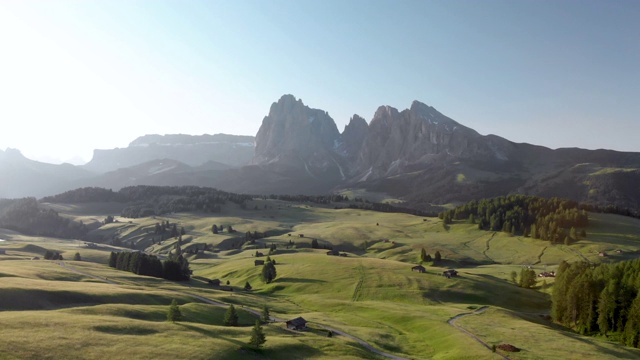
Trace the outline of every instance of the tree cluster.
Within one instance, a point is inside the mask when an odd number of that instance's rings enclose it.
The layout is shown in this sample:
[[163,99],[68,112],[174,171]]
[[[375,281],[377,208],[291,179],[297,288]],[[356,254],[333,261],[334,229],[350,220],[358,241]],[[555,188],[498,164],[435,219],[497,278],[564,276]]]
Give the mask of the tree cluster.
[[566,326],[573,327],[582,334],[590,334],[615,335],[627,346],[638,347],[640,339],[640,260],[635,260],[597,266],[584,262],[568,264],[562,261],[557,272],[552,298],[552,316],[554,320]]
[[181,256],[173,257],[166,260],[162,261],[155,256],[149,255],[139,252],[111,252],[108,265],[119,270],[128,271],[139,275],[150,276],[175,281],[185,281],[189,280],[191,272],[189,268],[189,264],[187,260]]
[[276,269],[274,262],[269,258],[267,258],[267,260],[263,266],[261,273],[261,277],[263,281],[264,282],[268,284],[275,280],[277,274]]
[[43,256],[45,260],[64,260],[62,255],[58,252],[47,250]]
[[132,203],[122,211],[121,216],[134,218],[164,214],[174,212],[199,211],[208,212],[221,212],[221,206],[229,202],[240,204],[252,199],[252,196],[225,192],[212,188],[189,186],[154,186],[141,185],[126,187],[116,192],[105,189],[92,187],[75,189],[58,195],[42,198],[44,202],[57,203],[112,202]]
[[41,199],[42,202],[53,203],[78,203],[101,202],[123,202],[127,200],[121,194],[110,189],[106,189],[97,187],[83,187],[52,196],[48,196]]
[[350,204],[348,208],[355,209],[359,209],[375,211],[379,212],[392,213],[404,213],[419,216],[432,216],[436,214],[432,212],[427,212],[422,210],[410,208],[395,206],[390,204],[384,203],[378,203],[364,202],[360,204]]
[[521,268],[518,284],[519,287],[530,289],[534,287],[536,283],[536,275],[534,269],[524,268],[522,270]]
[[3,200],[0,201],[0,227],[17,231],[27,235],[46,236],[69,239],[84,239],[88,231],[87,227],[81,222],[76,222],[60,216],[57,212],[51,209],[41,209],[35,198],[23,198],[25,199]]
[[326,195],[285,195],[287,194],[279,195],[272,194],[267,197],[263,197],[264,199],[269,198],[269,199],[285,201],[290,202],[310,203],[323,204],[328,204],[338,202],[345,202],[350,200],[347,196],[338,194]]
[[[501,231],[550,241],[556,243],[577,241],[579,233],[575,228],[583,228],[588,226],[588,216],[586,211],[580,208],[578,203],[574,201],[556,198],[547,199],[533,196],[519,195],[510,195],[510,196],[470,201],[463,205],[439,214],[440,219],[446,224],[450,223],[454,220],[467,220],[473,223],[477,223],[480,230]],[[582,233],[586,236],[583,229]]]

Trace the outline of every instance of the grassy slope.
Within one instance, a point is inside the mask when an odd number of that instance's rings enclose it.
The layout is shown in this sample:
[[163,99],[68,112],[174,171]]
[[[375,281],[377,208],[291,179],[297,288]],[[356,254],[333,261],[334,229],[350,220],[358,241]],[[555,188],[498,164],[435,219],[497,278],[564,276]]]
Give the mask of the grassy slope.
[[[274,315],[286,318],[302,315],[309,320],[345,330],[370,342],[383,350],[417,358],[494,358],[493,354],[446,323],[447,319],[472,307],[489,304],[506,310],[490,310],[482,315],[460,319],[459,324],[474,329],[489,342],[505,341],[527,349],[528,359],[562,355],[560,345],[531,347],[529,343],[554,341],[549,323],[539,324],[517,315],[523,312],[538,314],[548,311],[548,296],[544,291],[522,290],[509,283],[509,273],[525,264],[533,265],[536,270],[551,269],[562,259],[575,260],[584,256],[593,261],[609,261],[634,257],[638,248],[640,223],[636,220],[608,215],[593,215],[588,238],[568,247],[496,233],[478,231],[474,225],[458,223],[445,230],[438,219],[346,209],[339,210],[302,204],[296,205],[274,201],[256,201],[254,206],[261,210],[243,210],[230,206],[221,217],[199,214],[176,214],[166,217],[139,219],[122,219],[93,232],[108,237],[118,235],[125,243],[134,242],[142,246],[151,245],[152,234],[147,233],[160,219],[176,222],[187,230],[183,249],[195,244],[207,244],[223,248],[219,253],[208,252],[190,260],[196,276],[189,291],[230,303],[258,308],[268,302]],[[44,299],[33,303],[5,300],[4,309],[57,309],[41,311],[1,312],[0,321],[11,325],[1,349],[13,343],[22,344],[12,355],[18,358],[47,358],[46,347],[35,340],[18,340],[20,330],[33,327],[44,336],[50,328],[42,322],[33,324],[38,317],[55,318],[57,326],[65,329],[65,336],[55,337],[57,354],[66,354],[68,358],[93,358],[105,353],[117,358],[118,350],[140,343],[140,349],[132,350],[140,357],[170,357],[186,348],[190,358],[247,357],[237,348],[248,339],[249,329],[230,329],[219,326],[220,308],[192,303],[192,299],[178,296],[169,290],[185,288],[156,279],[145,278],[84,262],[71,264],[83,271],[111,279],[125,285],[113,286],[65,270],[48,262],[0,261],[0,292],[24,299]],[[277,358],[291,353],[306,357],[364,357],[370,354],[339,337],[328,339],[320,331],[294,335],[274,326],[269,326],[266,356]],[[5,231],[7,255],[0,255],[1,259],[28,258],[47,249],[62,251],[67,260],[78,250],[85,259],[105,264],[110,248],[86,249],[82,243],[43,238],[30,238]],[[277,260],[278,280],[266,286],[259,281],[260,268],[252,266],[254,249],[228,251],[227,246],[246,231],[274,231],[280,234],[260,241],[256,244],[297,242],[297,249],[272,256]],[[437,275],[444,268],[427,266],[429,273],[420,274],[409,271],[423,246],[431,255],[438,249],[449,262],[443,266],[455,266],[463,275],[458,279],[446,279]],[[563,332],[563,341],[589,342],[604,357],[617,352],[637,354],[631,350],[612,344]],[[182,303],[188,322],[183,326],[162,322],[166,305],[174,296]],[[248,280],[254,288],[253,293],[213,291],[197,278],[220,278],[240,288]],[[324,251],[308,249],[312,237],[350,253],[348,258],[325,256]],[[93,203],[90,211],[75,206],[72,215],[99,218],[109,212]],[[478,322],[507,324],[515,329],[533,329],[529,338],[520,337],[497,326],[488,326]],[[213,235],[210,230],[213,223],[234,226],[238,233]],[[161,254],[169,251],[175,242],[172,238],[147,249]],[[597,251],[619,249],[626,251],[609,258],[597,257]],[[106,346],[115,339],[123,345],[110,349]],[[76,353],[82,346],[89,350],[80,356]],[[91,333],[87,343],[80,339]]]

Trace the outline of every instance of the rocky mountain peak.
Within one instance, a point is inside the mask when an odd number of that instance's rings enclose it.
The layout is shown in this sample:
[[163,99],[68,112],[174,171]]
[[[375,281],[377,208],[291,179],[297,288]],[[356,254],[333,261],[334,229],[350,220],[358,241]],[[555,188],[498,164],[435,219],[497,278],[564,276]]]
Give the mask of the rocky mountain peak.
[[320,152],[333,148],[339,140],[340,135],[335,123],[326,111],[309,108],[300,100],[291,95],[283,95],[279,101],[271,105],[269,115],[264,118],[256,137],[256,148],[254,160],[255,165],[271,162],[284,155],[297,157],[304,159],[311,157]]
[[369,127],[365,119],[356,114],[354,114],[350,120],[349,124],[347,124],[341,136],[342,138],[343,149],[344,154],[350,159],[356,159],[368,132]]

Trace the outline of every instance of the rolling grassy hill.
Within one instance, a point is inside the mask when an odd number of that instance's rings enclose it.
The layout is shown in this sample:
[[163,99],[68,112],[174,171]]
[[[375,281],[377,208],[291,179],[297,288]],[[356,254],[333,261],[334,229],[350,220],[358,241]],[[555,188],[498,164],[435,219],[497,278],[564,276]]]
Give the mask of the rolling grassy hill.
[[[181,213],[152,218],[130,219],[116,217],[117,222],[103,226],[97,222],[117,211],[113,204],[49,205],[65,216],[97,223],[90,237],[103,242],[88,248],[84,242],[27,236],[0,229],[1,247],[7,252],[0,257],[0,322],[4,324],[0,347],[8,359],[79,358],[185,358],[203,359],[266,358],[379,358],[343,335],[327,338],[323,325],[350,333],[381,350],[408,358],[459,359],[494,359],[498,356],[446,322],[452,317],[486,305],[490,308],[484,313],[461,318],[456,322],[489,344],[512,343],[524,351],[509,355],[512,359],[561,358],[638,358],[640,351],[600,339],[584,337],[557,326],[543,317],[549,313],[552,278],[538,281],[538,289],[522,289],[512,284],[509,273],[531,265],[536,271],[553,270],[561,260],[607,262],[635,258],[640,255],[640,220],[611,215],[591,214],[587,238],[569,246],[552,245],[545,241],[477,230],[477,226],[460,222],[445,227],[439,219],[270,200],[255,200],[244,209],[230,203],[221,214]],[[175,249],[176,238],[160,240],[153,230],[157,222],[168,221],[186,229],[181,249],[208,248],[196,255],[187,254],[195,276],[185,285],[114,270],[105,266],[110,252],[132,247],[164,257]],[[243,308],[259,309],[267,303],[274,317],[286,319],[301,316],[310,321],[311,330],[303,333],[287,331],[281,323],[266,326],[267,344],[260,354],[245,348],[255,317]],[[253,266],[255,252],[276,243],[277,279],[266,285],[260,279],[261,266]],[[203,303],[191,294],[238,307],[242,326],[235,328],[221,326],[225,308]],[[28,260],[48,250],[59,251],[68,260],[78,251],[84,262],[65,261],[66,268],[45,260]],[[445,260],[437,264],[425,264],[427,273],[411,272],[423,247],[431,256],[438,250]],[[185,320],[174,324],[165,321],[168,305],[174,297],[180,304]],[[310,248],[312,239],[345,253],[348,257],[326,256],[326,250]],[[230,282],[235,292],[212,289],[205,280],[215,278]],[[241,245],[247,231],[267,232],[266,238]],[[213,235],[211,225],[232,225],[236,232]],[[440,275],[446,268],[457,268],[461,277],[448,279]],[[247,281],[254,287],[251,292],[241,290]],[[117,236],[123,248],[109,244]],[[611,256],[597,256],[604,251]]]

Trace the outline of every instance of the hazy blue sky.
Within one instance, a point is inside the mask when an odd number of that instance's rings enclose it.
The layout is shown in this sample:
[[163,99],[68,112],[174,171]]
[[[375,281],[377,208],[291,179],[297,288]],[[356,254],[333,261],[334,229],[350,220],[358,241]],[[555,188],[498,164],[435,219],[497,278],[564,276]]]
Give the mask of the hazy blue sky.
[[66,160],[76,156],[89,160],[94,148],[124,147],[135,138],[146,133],[210,133],[255,134],[273,102],[286,93],[294,94],[311,107],[327,110],[341,130],[355,112],[369,121],[378,106],[389,105],[403,110],[417,99],[483,134],[496,134],[516,142],[527,142],[552,147],[607,148],[640,152],[640,1],[360,1],[352,0],[330,1],[160,1],[64,1],[0,0],[0,149],[17,148],[31,158]]

